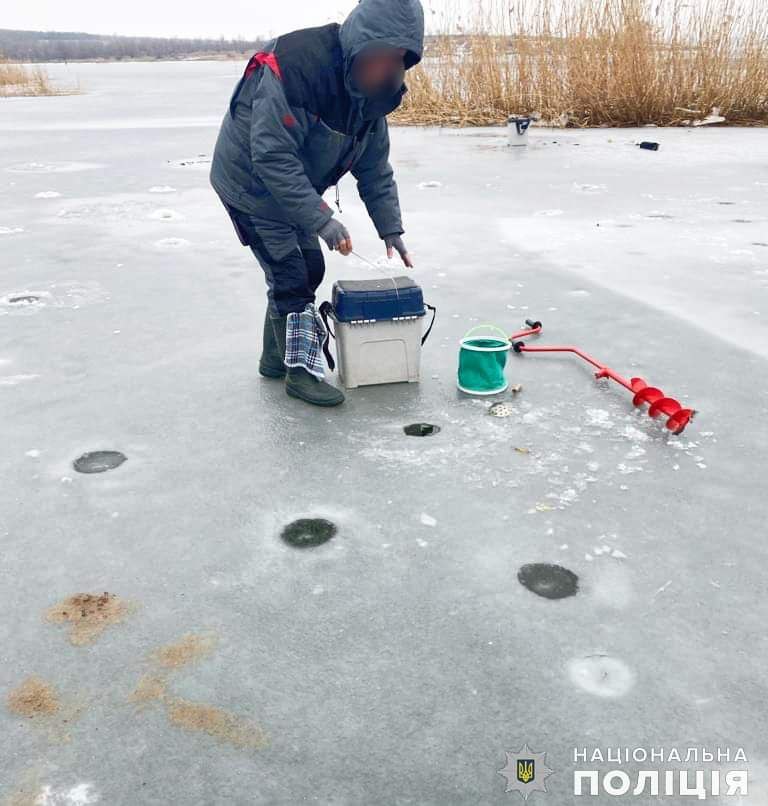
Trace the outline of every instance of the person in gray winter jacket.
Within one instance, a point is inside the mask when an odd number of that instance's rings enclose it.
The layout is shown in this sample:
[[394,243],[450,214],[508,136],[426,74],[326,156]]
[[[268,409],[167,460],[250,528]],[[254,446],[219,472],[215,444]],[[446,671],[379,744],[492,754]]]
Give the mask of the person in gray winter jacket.
[[349,172],[356,178],[358,191],[390,258],[396,249],[406,267],[413,266],[402,237],[404,233],[396,183],[389,160],[390,145],[386,115],[398,108],[406,91],[404,73],[423,58],[424,16],[420,0],[361,0],[343,23],[299,30],[275,38],[251,58],[233,92],[218,135],[209,179],[231,218],[242,245],[249,246],[265,272],[267,299],[260,373],[266,377],[285,378],[287,393],[318,405],[336,405],[344,400],[342,392],[309,372],[305,366],[285,366],[286,330],[297,319],[290,315],[314,312],[315,292],[324,278],[325,266],[318,236],[333,250],[349,255],[353,238],[321,195]]

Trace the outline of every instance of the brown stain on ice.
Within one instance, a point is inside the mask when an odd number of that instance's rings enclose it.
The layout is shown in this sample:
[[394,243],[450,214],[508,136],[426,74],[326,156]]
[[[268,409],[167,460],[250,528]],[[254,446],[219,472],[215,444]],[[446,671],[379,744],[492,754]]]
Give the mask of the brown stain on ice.
[[164,709],[169,722],[176,727],[189,731],[205,733],[217,740],[242,749],[261,749],[269,744],[268,738],[262,728],[218,707],[209,704],[192,702],[172,695],[168,692],[168,676],[173,671],[191,664],[211,654],[217,643],[217,635],[210,633],[201,634],[187,633],[175,642],[159,648],[149,654],[149,659],[156,668],[156,672],[142,676],[128,700],[142,709],[152,703],[159,703]]
[[45,618],[51,623],[70,623],[69,639],[72,644],[78,646],[93,643],[107,627],[122,622],[132,609],[131,605],[114,594],[105,591],[100,594],[80,593],[72,595],[46,611]]
[[71,739],[67,729],[80,715],[83,709],[83,704],[68,703],[62,704],[58,693],[52,684],[36,676],[30,676],[14,689],[9,692],[6,699],[6,705],[9,712],[15,716],[32,721],[36,726],[47,728],[49,740],[56,742],[65,742]]
[[267,736],[260,727],[243,720],[239,717],[221,709],[207,704],[195,703],[179,698],[166,698],[165,702],[167,717],[172,724],[186,730],[203,732],[219,740],[241,748],[251,748],[260,749],[268,745]]
[[166,645],[155,650],[150,654],[150,658],[157,666],[167,669],[175,669],[183,667],[211,654],[217,643],[217,636],[212,633],[200,634],[186,633],[177,642]]
[[61,707],[57,693],[51,684],[35,676],[31,676],[8,694],[7,699],[7,706],[10,712],[17,716],[30,719],[42,717],[49,717],[59,712]]
[[165,697],[166,689],[166,681],[162,676],[148,675],[144,675],[139,681],[135,689],[129,697],[129,701],[141,705],[145,705],[151,702],[160,701]]

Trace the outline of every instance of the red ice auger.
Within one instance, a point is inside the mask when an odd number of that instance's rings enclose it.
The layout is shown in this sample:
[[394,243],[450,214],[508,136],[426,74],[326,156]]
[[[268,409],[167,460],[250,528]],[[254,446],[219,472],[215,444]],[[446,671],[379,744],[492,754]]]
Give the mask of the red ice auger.
[[610,378],[633,393],[633,404],[638,407],[649,404],[648,413],[653,418],[663,415],[667,417],[666,427],[675,434],[680,434],[694,417],[696,410],[684,407],[675,399],[667,396],[661,389],[651,386],[642,378],[636,377],[628,381],[613,370],[575,346],[529,346],[519,339],[532,335],[540,335],[543,324],[539,321],[525,320],[529,329],[512,334],[509,339],[516,353],[532,352],[572,352],[598,369],[594,376],[598,379]]

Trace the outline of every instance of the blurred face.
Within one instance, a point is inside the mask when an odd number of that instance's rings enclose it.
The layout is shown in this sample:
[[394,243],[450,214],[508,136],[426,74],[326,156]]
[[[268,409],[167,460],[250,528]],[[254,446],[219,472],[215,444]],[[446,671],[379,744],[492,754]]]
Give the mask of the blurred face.
[[356,87],[364,94],[370,97],[391,93],[399,89],[403,82],[405,71],[404,58],[407,50],[388,47],[371,47],[364,50],[355,57],[352,66],[352,78]]

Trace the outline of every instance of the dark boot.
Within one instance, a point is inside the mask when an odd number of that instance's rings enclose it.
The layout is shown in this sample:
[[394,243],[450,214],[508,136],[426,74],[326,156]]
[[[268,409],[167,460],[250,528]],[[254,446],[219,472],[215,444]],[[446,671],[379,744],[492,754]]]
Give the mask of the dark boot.
[[[288,367],[286,381],[286,390],[289,395],[315,405],[329,407],[341,404],[345,399],[343,393],[335,387],[317,378],[302,367]],[[276,342],[282,355],[285,355],[287,316],[272,320]]]
[[269,313],[267,309],[264,320],[263,333],[263,350],[259,365],[259,371],[262,376],[270,378],[281,379],[285,377],[287,373],[283,358],[284,352],[280,352],[275,337],[274,331]]

